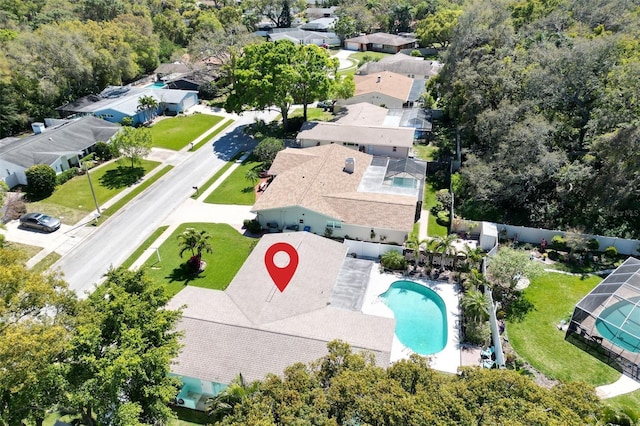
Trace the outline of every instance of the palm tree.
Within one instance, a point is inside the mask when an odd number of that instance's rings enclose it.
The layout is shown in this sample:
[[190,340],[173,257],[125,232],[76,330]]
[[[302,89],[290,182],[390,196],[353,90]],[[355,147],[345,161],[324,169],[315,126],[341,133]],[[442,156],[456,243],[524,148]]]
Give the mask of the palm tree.
[[464,255],[470,268],[473,269],[478,269],[484,256],[484,252],[483,252],[482,248],[478,247],[473,248],[467,244],[465,244],[463,250],[461,251]]
[[252,168],[247,171],[245,175],[245,179],[251,182],[254,187],[256,184],[260,179],[258,168]]
[[480,290],[482,286],[487,286],[488,282],[482,273],[478,270],[474,268],[469,273],[465,281],[464,282],[464,286],[465,290],[473,289]]
[[453,266],[455,269],[455,264],[456,258],[458,251],[454,244],[454,243],[458,238],[458,234],[450,234],[446,236],[438,236],[432,241],[434,252],[442,255],[442,263],[444,263],[444,258],[450,255],[453,259]]
[[208,415],[213,417],[216,422],[221,420],[225,417],[233,412],[235,406],[258,391],[259,387],[259,382],[256,381],[249,384],[246,383],[241,373],[239,374],[230,385],[219,394],[213,398],[209,398],[206,402],[206,411]]
[[478,290],[472,290],[466,291],[462,299],[461,304],[463,308],[465,317],[476,323],[482,322],[487,320],[489,315],[489,301],[486,295]]
[[180,256],[182,257],[185,251],[191,251],[192,256],[188,263],[199,271],[202,265],[201,257],[203,252],[212,253],[212,247],[208,241],[210,236],[206,230],[198,232],[193,228],[189,228],[179,236]]
[[143,112],[145,119],[145,123],[151,120],[158,107],[158,103],[154,97],[148,95],[146,96],[141,96],[138,100],[137,110]]

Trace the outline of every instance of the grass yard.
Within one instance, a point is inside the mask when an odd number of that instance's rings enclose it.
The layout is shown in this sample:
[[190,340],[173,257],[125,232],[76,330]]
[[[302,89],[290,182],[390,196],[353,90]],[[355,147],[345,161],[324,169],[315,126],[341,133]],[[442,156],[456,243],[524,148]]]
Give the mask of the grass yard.
[[218,204],[243,205],[253,205],[255,201],[254,183],[245,178],[246,173],[253,168],[261,169],[263,164],[251,155],[228,176],[204,201],[205,203]]
[[427,145],[423,144],[415,144],[413,148],[416,153],[417,158],[426,161],[434,161],[436,157],[435,157],[438,151],[438,147],[430,144]]
[[442,236],[446,236],[448,231],[447,227],[439,224],[435,215],[430,212],[431,207],[432,207],[436,204],[436,200],[435,195],[436,191],[432,184],[428,182],[425,182],[424,195],[423,206],[423,210],[427,210],[429,215],[428,218],[428,222],[427,235],[430,237]]
[[[318,108],[308,105],[307,112],[307,121],[332,121],[335,117],[331,112],[327,112],[323,111],[323,108]],[[289,116],[289,118],[299,117],[303,116],[303,108],[296,108]]]
[[31,268],[31,272],[41,273],[45,272],[45,271],[61,258],[61,255],[55,252],[51,252]]
[[5,246],[20,251],[20,258],[26,262],[27,261],[41,251],[43,248],[38,246],[34,246],[17,242],[5,241]]
[[[191,285],[213,289],[224,290],[229,284],[248,256],[253,247],[258,240],[242,236],[238,231],[226,224],[198,223],[186,223],[179,226],[176,230],[159,248],[161,262],[153,255],[145,264],[149,276],[159,282],[167,283],[168,293],[172,296],[179,292],[186,285]],[[178,255],[180,251],[178,237],[188,228],[194,228],[198,231],[206,230],[211,237],[209,241],[213,249],[212,253],[203,253],[202,259],[207,263],[206,270],[200,274],[195,276],[183,269],[190,255],[186,252],[183,258]]]
[[206,114],[194,114],[192,115],[161,119],[151,127],[153,146],[163,148],[174,150],[179,150],[183,148],[207,130],[221,121],[224,117]]
[[191,195],[191,198],[196,199],[198,198],[200,194],[204,192],[210,187],[236,162],[244,153],[244,150],[234,155],[230,161],[229,161],[208,180],[199,188],[198,192]]
[[603,400],[603,403],[612,407],[624,410],[627,414],[632,413],[634,418],[640,418],[640,390],[627,394],[616,397]]
[[576,303],[600,282],[602,278],[595,276],[582,277],[549,272],[531,282],[530,286],[524,291],[525,296],[536,307],[520,322],[508,322],[508,338],[516,352],[548,377],[564,381],[581,381],[597,386],[614,382],[621,376],[619,372],[564,339],[565,333],[557,329],[557,324],[562,320],[568,320]]
[[[28,203],[26,207],[29,212],[42,211],[50,215],[60,218],[63,223],[71,225],[75,224],[89,213],[96,209],[86,174],[75,177],[58,188],[50,197],[38,202]],[[137,181],[160,164],[154,161],[142,160],[139,166],[132,169],[127,166],[121,166],[116,162],[111,162],[90,171],[90,177],[99,206]]]

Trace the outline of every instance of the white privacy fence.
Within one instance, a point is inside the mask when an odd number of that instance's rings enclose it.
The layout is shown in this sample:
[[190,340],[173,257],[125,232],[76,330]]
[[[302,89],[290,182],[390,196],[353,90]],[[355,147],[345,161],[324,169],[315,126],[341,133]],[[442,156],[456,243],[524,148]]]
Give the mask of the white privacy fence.
[[345,239],[343,243],[348,247],[348,255],[355,255],[361,258],[372,258],[376,259],[389,251],[396,251],[402,253],[403,249],[401,246],[379,243],[360,241]]

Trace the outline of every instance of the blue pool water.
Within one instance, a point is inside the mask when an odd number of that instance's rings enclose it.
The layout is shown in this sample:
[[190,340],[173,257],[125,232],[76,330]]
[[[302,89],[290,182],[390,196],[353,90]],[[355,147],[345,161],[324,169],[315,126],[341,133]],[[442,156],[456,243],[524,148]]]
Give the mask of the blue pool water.
[[385,293],[380,295],[385,304],[393,311],[396,322],[395,333],[401,343],[420,355],[429,355],[437,353],[445,348],[447,340],[447,324],[445,303],[439,295],[432,290],[415,282],[402,280],[394,282]]
[[402,177],[393,177],[393,181],[392,186],[398,187],[411,188],[416,188],[417,184],[417,183],[416,179],[412,178]]
[[144,87],[149,88],[153,88],[155,89],[162,88],[166,87],[166,83],[157,81],[153,83],[146,86]]
[[636,305],[628,301],[620,301],[608,307],[601,312],[596,322],[596,327],[599,333],[605,338],[620,347],[632,352],[640,352],[640,310],[634,306]]

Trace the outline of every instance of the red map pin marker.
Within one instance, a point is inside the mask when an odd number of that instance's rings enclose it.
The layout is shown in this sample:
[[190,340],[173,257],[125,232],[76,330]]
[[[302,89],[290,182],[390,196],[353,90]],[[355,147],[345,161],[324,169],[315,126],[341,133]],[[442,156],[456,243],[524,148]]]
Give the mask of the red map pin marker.
[[[278,289],[283,292],[291,280],[297,268],[299,259],[297,251],[294,247],[287,243],[280,242],[274,244],[268,248],[265,254],[265,264],[268,272]],[[283,267],[278,267],[274,261],[275,255],[280,252],[285,252],[289,258],[289,262],[287,266]]]

